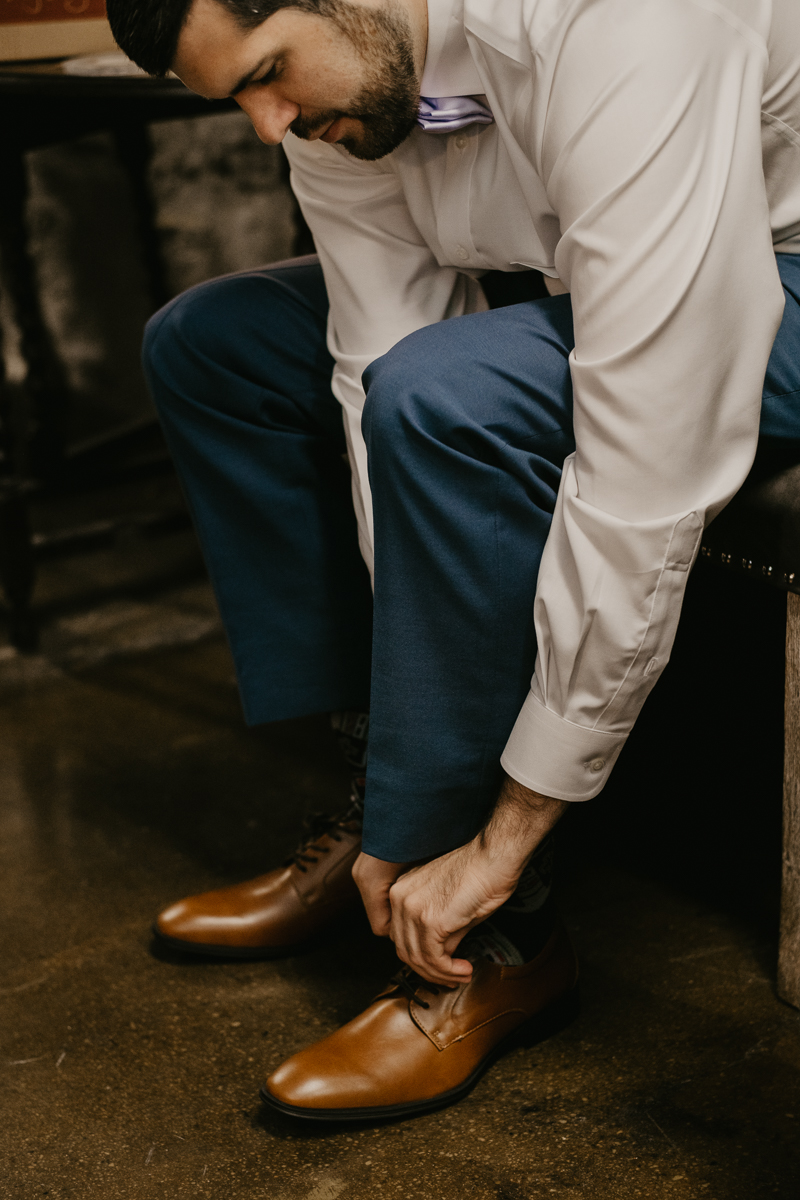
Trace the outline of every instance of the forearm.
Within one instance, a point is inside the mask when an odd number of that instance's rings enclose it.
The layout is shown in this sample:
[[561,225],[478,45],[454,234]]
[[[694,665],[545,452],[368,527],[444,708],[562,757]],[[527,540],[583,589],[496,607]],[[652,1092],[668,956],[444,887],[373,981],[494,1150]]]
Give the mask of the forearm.
[[509,776],[505,776],[496,804],[488,821],[475,840],[477,849],[491,862],[502,859],[518,877],[539,844],[554,827],[568,806],[567,802],[542,795],[526,787]]

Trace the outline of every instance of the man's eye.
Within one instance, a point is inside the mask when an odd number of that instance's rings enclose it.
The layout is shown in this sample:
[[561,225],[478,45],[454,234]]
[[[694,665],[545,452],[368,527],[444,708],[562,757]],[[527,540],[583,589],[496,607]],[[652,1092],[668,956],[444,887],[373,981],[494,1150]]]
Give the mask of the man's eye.
[[277,77],[278,71],[277,64],[273,64],[273,66],[262,76],[252,81],[254,85],[265,85],[274,81]]

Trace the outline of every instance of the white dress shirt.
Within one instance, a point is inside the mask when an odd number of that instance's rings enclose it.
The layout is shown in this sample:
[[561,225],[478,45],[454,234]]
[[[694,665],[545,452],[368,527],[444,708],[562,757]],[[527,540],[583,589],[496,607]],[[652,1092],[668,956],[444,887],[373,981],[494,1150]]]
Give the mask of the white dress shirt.
[[486,95],[496,123],[443,136],[417,131],[379,163],[361,163],[339,147],[286,137],[294,189],[316,240],[330,298],[329,345],[336,362],[332,387],[344,410],[363,554],[372,560],[371,506],[361,422],[363,369],[403,337],[428,324],[486,307],[477,279],[484,270],[539,269],[571,290],[576,346],[571,356],[576,452],[567,459],[534,604],[539,653],[532,687],[501,759],[510,776],[546,795],[573,801],[599,792],[670,653],[686,580],[705,526],[740,487],[754,458],[765,369],[784,305],[774,252],[800,253],[800,0],[429,0],[429,38],[422,95]]

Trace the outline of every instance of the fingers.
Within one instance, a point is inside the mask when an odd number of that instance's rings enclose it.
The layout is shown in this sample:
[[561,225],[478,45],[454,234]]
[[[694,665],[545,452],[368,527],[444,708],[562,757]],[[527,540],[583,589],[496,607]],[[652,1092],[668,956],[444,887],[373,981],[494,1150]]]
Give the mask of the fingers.
[[470,979],[473,971],[473,966],[468,960],[454,957],[442,948],[442,944],[429,944],[409,953],[409,958],[400,957],[405,961],[423,978],[430,982],[450,987],[463,983]]
[[391,912],[389,893],[391,886],[406,868],[406,864],[389,863],[361,852],[353,867],[352,874],[360,892],[371,928],[374,934],[386,937],[390,936]]
[[368,892],[362,889],[362,898],[367,916],[373,934],[380,937],[389,937],[391,924],[391,907],[388,897],[388,888],[381,894]]
[[473,968],[469,960],[452,957],[464,935],[480,921],[474,920],[454,932],[442,927],[441,922],[434,920],[421,904],[418,891],[404,895],[393,890],[390,894],[392,916],[390,930],[399,957],[426,980],[446,986],[454,986],[470,978]]
[[[396,944],[399,957],[426,980],[446,986],[454,986],[471,978],[473,967],[469,960],[452,957],[452,953],[446,950],[441,940],[430,936],[429,930],[429,936],[424,940],[411,937],[400,946]],[[460,936],[455,939],[456,946],[461,939]]]
[[451,987],[470,978],[473,966],[466,959],[454,957],[459,943],[468,932],[482,921],[504,901],[513,889],[515,880],[503,869],[480,861],[478,848],[472,843],[408,871],[392,885],[388,897],[392,911],[389,933],[395,943],[399,957],[428,981]]
[[492,864],[481,863],[477,844],[472,843],[409,870],[409,864],[387,862],[362,852],[354,865],[353,876],[360,891],[372,930],[377,936],[390,936],[395,943],[398,956],[428,981],[446,986],[454,986],[469,979],[472,973],[471,962],[454,956],[461,939],[502,902],[513,889],[515,879]]

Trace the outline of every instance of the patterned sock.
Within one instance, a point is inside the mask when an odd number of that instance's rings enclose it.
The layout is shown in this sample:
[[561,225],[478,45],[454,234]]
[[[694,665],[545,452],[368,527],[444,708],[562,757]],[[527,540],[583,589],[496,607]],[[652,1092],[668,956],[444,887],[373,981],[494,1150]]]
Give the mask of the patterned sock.
[[520,965],[531,960],[543,949],[555,926],[556,908],[551,894],[554,862],[554,835],[550,834],[539,846],[521,875],[514,893],[491,917],[472,930],[459,948],[459,955],[466,958],[485,957],[502,965]]
[[369,712],[347,711],[332,712],[330,716],[331,723],[340,751],[351,770],[351,788],[350,805],[344,818],[349,821],[362,821],[365,793],[369,722]]

